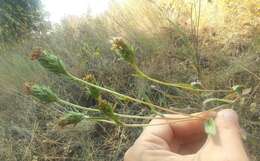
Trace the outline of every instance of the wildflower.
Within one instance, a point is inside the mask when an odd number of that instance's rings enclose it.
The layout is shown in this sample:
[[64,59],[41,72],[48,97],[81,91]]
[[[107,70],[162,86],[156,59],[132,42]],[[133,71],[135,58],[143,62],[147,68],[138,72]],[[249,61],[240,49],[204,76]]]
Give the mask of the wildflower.
[[24,84],[25,92],[29,95],[31,95],[35,97],[41,101],[47,103],[49,103],[57,101],[58,99],[57,95],[51,91],[51,89],[45,86],[41,85],[34,84],[34,85],[30,83],[26,83]]
[[39,48],[33,51],[31,56],[31,60],[38,60],[41,65],[42,66],[52,72],[58,74],[63,74],[67,75],[64,64],[63,64],[62,60],[61,60],[55,55],[51,54],[46,51]]
[[62,128],[68,125],[74,124],[73,125],[75,126],[81,121],[83,120],[85,115],[81,113],[75,112],[68,112],[70,113],[66,113],[58,122],[58,125]]
[[119,125],[120,125],[122,124],[118,117],[114,114],[113,109],[113,107],[105,100],[100,100],[99,103],[99,110],[106,116],[112,120]]
[[115,51],[116,51],[117,54],[123,59],[131,64],[135,64],[135,52],[133,48],[134,47],[132,47],[127,44],[126,43],[121,37],[116,37],[111,40],[112,45],[111,49]]

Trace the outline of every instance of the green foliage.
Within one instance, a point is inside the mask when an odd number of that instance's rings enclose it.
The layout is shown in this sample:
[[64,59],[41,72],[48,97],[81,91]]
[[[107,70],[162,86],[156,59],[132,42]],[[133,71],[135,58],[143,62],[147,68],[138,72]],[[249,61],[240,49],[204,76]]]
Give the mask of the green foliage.
[[240,95],[241,95],[244,88],[240,85],[236,85],[232,87],[232,90],[239,94]]
[[98,106],[100,111],[107,117],[112,120],[119,125],[122,125],[122,123],[118,117],[118,116],[115,115],[113,111],[113,108],[110,103],[105,100],[100,100],[99,102],[99,106]]
[[43,17],[41,9],[41,5],[40,0],[0,0],[0,41],[3,42],[7,41],[9,42],[21,39],[25,37],[33,31],[36,31],[40,29],[43,21]]
[[89,92],[91,97],[95,99],[98,99],[100,95],[100,90],[94,87],[89,87]]
[[[101,92],[100,90],[94,87],[86,87],[89,95],[94,99],[99,100]],[[94,84],[97,84],[95,77],[91,74],[87,74],[89,75],[85,75],[83,78],[83,80]]]

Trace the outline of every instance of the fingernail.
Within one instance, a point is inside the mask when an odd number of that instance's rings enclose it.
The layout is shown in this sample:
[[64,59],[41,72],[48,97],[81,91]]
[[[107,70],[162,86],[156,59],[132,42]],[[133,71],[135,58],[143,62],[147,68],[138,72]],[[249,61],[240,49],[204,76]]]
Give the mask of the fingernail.
[[225,122],[229,122],[238,123],[238,116],[236,112],[234,110],[230,109],[227,109],[223,110],[218,113],[218,117],[221,117]]

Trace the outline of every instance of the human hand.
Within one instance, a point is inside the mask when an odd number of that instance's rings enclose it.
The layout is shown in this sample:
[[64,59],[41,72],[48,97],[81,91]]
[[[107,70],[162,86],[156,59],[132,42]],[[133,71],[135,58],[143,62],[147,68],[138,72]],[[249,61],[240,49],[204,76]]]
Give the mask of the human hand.
[[[248,157],[243,146],[240,133],[240,129],[236,112],[230,109],[226,109],[217,113],[215,121],[217,126],[217,134],[214,136],[207,136],[204,131],[203,121],[198,119],[194,119],[187,121],[177,122],[161,119],[155,119],[150,122],[150,124],[164,124],[151,126],[146,127],[143,132],[130,149],[126,152],[124,161],[249,161]],[[206,118],[209,117],[207,113],[203,113],[198,116]],[[171,117],[175,118],[177,117],[182,117],[178,115],[168,115]]]

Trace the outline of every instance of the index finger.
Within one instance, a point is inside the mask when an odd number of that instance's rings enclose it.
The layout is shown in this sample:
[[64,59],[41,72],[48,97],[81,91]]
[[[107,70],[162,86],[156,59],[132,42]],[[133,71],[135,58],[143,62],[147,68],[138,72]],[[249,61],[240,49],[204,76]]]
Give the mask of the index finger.
[[201,139],[206,136],[205,132],[204,131],[204,123],[205,119],[206,119],[213,115],[211,112],[202,112],[204,113],[200,113],[192,114],[199,117],[193,117],[187,118],[187,116],[181,115],[165,115],[165,117],[170,118],[177,119],[179,120],[161,119],[155,119],[150,122],[150,126],[146,127],[141,135],[141,139],[146,140],[150,138],[146,136],[153,135],[159,137],[168,143],[170,143],[174,141],[179,143],[180,144],[185,144],[193,142]]

